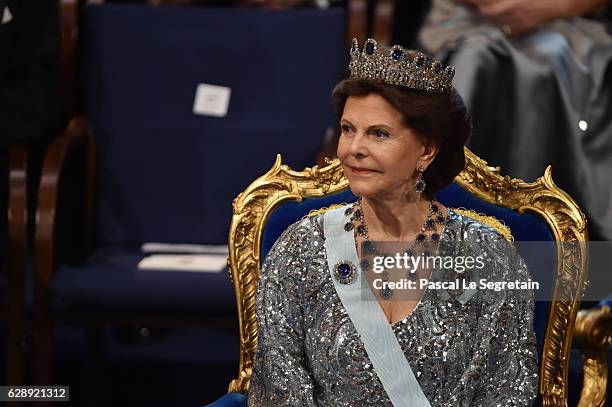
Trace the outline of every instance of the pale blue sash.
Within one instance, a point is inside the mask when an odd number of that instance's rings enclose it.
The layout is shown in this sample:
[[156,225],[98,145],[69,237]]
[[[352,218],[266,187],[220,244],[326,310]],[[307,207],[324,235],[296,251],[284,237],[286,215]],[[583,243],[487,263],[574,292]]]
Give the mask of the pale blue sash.
[[[344,224],[348,221],[348,217],[344,214],[345,208],[339,208],[325,213],[324,218],[325,247],[330,271],[335,288],[348,315],[360,336],[366,351],[389,398],[395,407],[431,407],[420,386],[402,350],[392,329],[374,295],[367,284],[361,285],[362,274],[357,255],[353,233],[349,233],[344,230]],[[356,274],[350,284],[342,284],[337,280],[333,269],[336,264],[348,261],[356,267]]]

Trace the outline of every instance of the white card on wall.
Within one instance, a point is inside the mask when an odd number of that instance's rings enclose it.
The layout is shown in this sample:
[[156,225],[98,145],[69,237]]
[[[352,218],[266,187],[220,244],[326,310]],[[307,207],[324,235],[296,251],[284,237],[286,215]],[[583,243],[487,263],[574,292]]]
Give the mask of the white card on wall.
[[5,7],[2,13],[1,25],[9,22],[12,20],[12,15],[8,7],[9,6]]
[[231,89],[228,87],[201,83],[197,86],[193,109],[194,114],[218,117],[225,117],[227,114],[231,93]]

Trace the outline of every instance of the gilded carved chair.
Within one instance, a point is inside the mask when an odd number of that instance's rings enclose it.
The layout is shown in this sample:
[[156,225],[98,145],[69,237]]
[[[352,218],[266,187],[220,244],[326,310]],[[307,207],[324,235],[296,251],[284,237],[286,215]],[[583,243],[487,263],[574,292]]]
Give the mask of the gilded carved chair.
[[584,373],[584,383],[581,391],[579,407],[596,406],[606,405],[606,391],[608,384],[608,360],[610,353],[610,344],[612,344],[612,294],[600,302],[598,307],[592,309],[579,311],[576,319],[574,339],[582,354],[582,361]]
[[[460,208],[463,214],[473,217],[495,228],[518,245],[522,242],[545,242],[544,249],[523,254],[534,279],[540,281],[548,292],[536,301],[535,325],[540,369],[540,380],[538,404],[546,406],[567,406],[569,384],[567,378],[570,353],[581,296],[587,280],[587,233],[585,216],[573,199],[555,185],[549,167],[541,178],[531,183],[501,175],[500,168],[493,167],[466,149],[466,166],[452,184],[438,193],[436,198],[449,207]],[[329,161],[322,167],[317,166],[298,172],[283,164],[279,154],[271,170],[256,180],[235,199],[229,238],[230,254],[229,261],[237,302],[241,346],[238,376],[229,384],[229,393],[216,403],[226,399],[229,403],[216,405],[244,405],[245,399],[240,393],[245,394],[248,390],[253,358],[257,342],[257,325],[255,311],[256,287],[261,263],[275,241],[286,227],[317,209],[357,199],[351,193],[338,160]],[[591,405],[602,406],[605,402],[605,379],[592,374],[584,378],[587,392],[583,391],[581,406]],[[590,348],[587,340],[582,340],[583,347]],[[587,372],[603,371],[587,367]],[[583,331],[583,336],[590,337],[592,333]],[[586,357],[584,363],[593,365]],[[603,384],[603,391],[595,387]]]

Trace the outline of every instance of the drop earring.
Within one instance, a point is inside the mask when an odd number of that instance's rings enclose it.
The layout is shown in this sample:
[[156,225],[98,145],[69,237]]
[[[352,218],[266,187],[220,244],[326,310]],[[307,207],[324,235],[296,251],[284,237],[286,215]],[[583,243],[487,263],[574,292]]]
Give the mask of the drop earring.
[[414,188],[415,192],[419,193],[423,193],[425,191],[426,187],[426,183],[422,176],[425,169],[423,167],[419,167],[418,172],[418,174],[414,184]]

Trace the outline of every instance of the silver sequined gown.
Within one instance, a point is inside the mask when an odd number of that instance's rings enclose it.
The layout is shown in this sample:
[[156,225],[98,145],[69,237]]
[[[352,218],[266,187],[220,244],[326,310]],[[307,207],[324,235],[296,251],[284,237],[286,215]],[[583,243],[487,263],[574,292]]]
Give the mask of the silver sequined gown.
[[[326,259],[323,214],[303,219],[289,227],[277,241],[264,262],[257,291],[257,315],[259,327],[259,341],[254,361],[247,406],[392,406],[366,353],[364,347],[335,290]],[[419,383],[432,406],[527,406],[535,399],[538,386],[535,337],[533,330],[533,296],[530,290],[501,291],[480,290],[463,305],[457,299],[461,292],[450,292],[444,301],[437,290],[427,290],[415,310],[403,320],[391,325]],[[447,222],[439,245],[449,250],[485,254],[487,258],[485,269],[480,270],[480,278],[501,281],[527,280],[529,275],[524,262],[515,252],[514,247],[492,229],[450,210]],[[447,273],[446,278],[457,278]]]

